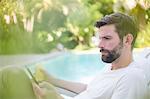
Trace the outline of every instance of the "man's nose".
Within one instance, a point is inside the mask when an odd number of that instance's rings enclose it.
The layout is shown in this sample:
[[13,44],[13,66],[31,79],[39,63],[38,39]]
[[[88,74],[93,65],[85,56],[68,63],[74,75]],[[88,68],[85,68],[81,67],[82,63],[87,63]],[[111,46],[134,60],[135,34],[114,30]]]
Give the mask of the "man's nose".
[[99,41],[98,48],[104,48],[105,46],[103,45],[105,45],[103,41]]

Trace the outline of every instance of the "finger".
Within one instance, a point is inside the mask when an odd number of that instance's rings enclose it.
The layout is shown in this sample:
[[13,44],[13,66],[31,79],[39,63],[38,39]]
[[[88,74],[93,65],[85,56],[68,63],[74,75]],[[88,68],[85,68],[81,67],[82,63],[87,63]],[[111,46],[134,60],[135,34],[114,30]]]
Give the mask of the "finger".
[[41,97],[45,94],[44,93],[40,87],[35,83],[32,83],[33,89],[36,96]]

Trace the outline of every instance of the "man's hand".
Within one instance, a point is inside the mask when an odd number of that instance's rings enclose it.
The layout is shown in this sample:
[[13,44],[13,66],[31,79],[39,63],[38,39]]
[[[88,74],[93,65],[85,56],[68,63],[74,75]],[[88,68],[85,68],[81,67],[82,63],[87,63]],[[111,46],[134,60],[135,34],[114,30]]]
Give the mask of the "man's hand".
[[39,81],[45,81],[57,87],[72,91],[73,92],[78,94],[79,93],[84,91],[85,89],[86,91],[87,85],[86,84],[74,82],[68,81],[62,79],[56,78],[53,76],[49,74],[48,73],[47,71],[43,69],[41,65],[38,65],[36,69],[35,76],[35,78]]
[[33,89],[35,93],[35,94],[37,97],[37,99],[63,99],[63,97],[58,93],[57,92],[54,86],[46,82],[42,82],[44,83],[41,83],[38,85],[34,83],[33,84]]
[[35,94],[37,99],[42,99],[43,95],[44,97],[44,92],[36,83],[32,82],[33,88]]

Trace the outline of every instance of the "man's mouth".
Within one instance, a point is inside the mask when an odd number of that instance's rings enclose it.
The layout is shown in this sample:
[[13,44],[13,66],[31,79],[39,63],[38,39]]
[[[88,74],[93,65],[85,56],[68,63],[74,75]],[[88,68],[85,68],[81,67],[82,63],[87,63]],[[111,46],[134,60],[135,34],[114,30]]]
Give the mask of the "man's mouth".
[[108,55],[110,53],[108,51],[104,49],[100,49],[101,54],[104,56]]
[[103,55],[108,55],[108,52],[104,51],[100,53]]

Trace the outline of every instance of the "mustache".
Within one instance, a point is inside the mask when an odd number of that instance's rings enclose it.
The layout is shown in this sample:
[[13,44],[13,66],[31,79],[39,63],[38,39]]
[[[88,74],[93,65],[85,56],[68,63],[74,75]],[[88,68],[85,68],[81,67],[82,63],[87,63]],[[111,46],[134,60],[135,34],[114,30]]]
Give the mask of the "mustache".
[[108,52],[109,53],[111,51],[104,49],[100,49],[100,52]]

